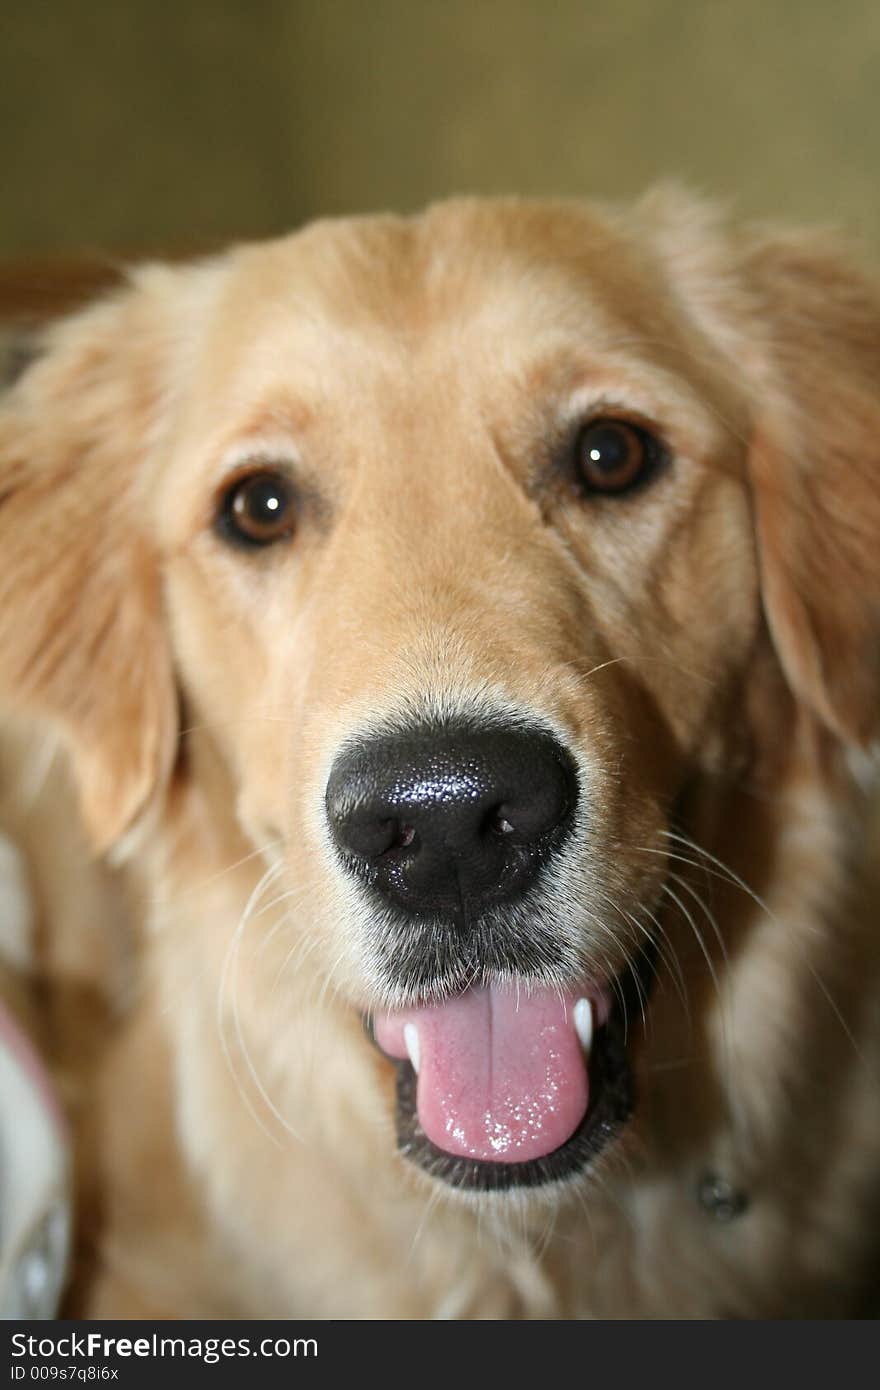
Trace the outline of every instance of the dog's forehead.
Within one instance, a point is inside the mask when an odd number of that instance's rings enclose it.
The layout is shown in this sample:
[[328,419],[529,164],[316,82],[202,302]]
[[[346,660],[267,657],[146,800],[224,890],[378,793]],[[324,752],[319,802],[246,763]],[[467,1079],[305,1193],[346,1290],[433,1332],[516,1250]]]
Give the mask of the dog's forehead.
[[414,218],[379,217],[320,222],[287,239],[241,250],[230,261],[219,291],[209,345],[219,371],[234,375],[241,389],[295,372],[302,389],[326,393],[333,382],[407,364],[492,357],[499,365],[526,366],[576,343],[596,351],[622,340],[669,336],[668,303],[650,282],[636,248],[617,229],[577,206],[475,201],[442,205]]
[[462,460],[461,441],[499,429],[521,440],[547,436],[584,409],[584,399],[636,410],[645,418],[662,418],[667,433],[681,432],[685,449],[705,453],[718,435],[718,420],[739,420],[744,404],[728,367],[698,328],[648,228],[577,204],[471,200],[443,204],[411,218],[383,216],[318,222],[282,240],[242,247],[210,266],[199,301],[203,307],[177,372],[174,467],[177,478],[208,468],[216,475],[254,454],[294,454],[325,473],[349,466],[354,452],[377,460],[392,446],[396,458],[429,445]]

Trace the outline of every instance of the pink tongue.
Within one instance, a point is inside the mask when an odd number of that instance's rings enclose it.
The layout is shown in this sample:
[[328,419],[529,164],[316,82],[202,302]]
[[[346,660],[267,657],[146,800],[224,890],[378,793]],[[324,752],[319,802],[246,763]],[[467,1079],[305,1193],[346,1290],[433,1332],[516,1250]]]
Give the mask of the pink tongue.
[[436,1146],[449,1153],[489,1161],[523,1162],[547,1155],[568,1140],[586,1114],[589,1096],[586,1062],[572,1020],[575,996],[564,998],[556,990],[492,986],[485,989],[473,989],[442,1004],[406,1010],[376,1017],[374,1030],[378,1044],[389,1056],[406,1057],[405,1026],[414,1025],[418,1033],[420,1060],[417,1088],[417,1111],[423,1131]]

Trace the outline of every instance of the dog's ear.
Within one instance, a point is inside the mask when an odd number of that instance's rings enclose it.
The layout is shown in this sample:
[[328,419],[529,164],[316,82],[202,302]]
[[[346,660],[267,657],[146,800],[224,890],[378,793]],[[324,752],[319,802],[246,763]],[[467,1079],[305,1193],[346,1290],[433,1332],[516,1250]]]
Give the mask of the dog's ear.
[[747,352],[755,368],[755,434],[751,461],[764,605],[772,637],[792,690],[838,738],[849,744],[866,745],[880,734],[880,286],[852,267],[852,259],[822,237],[763,234],[752,239],[746,251],[747,272],[758,316]]
[[167,774],[173,761],[177,715],[172,668],[165,636],[159,571],[145,522],[149,500],[144,487],[144,463],[155,440],[161,405],[168,272],[158,268],[139,273],[135,283],[47,331],[42,352],[0,404],[0,702],[55,725],[70,749],[87,827],[99,852],[111,847],[142,811]]

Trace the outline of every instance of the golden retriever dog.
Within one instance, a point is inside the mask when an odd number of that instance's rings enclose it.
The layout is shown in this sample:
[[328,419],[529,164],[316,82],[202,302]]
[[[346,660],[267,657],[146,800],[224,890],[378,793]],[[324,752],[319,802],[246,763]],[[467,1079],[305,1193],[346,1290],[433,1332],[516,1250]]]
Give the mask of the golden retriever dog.
[[415,216],[331,221],[194,264],[134,269],[122,288],[48,328],[0,409],[0,695],[4,704],[3,825],[27,860],[38,919],[30,1014],[76,1125],[80,1243],[69,1306],[77,1316],[512,1318],[828,1316],[863,1311],[872,1281],[880,1167],[880,936],[871,753],[880,717],[880,292],[827,237],[736,226],[684,194],[667,188],[628,208],[503,200],[453,200]]

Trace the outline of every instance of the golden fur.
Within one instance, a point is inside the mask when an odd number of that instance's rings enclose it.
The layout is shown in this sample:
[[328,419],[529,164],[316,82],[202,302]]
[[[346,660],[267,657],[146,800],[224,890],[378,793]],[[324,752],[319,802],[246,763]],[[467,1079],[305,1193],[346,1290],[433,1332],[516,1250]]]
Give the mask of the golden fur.
[[[880,708],[880,293],[824,237],[728,227],[714,212],[669,189],[626,209],[502,201],[452,201],[418,216],[319,223],[294,236],[185,267],[146,266],[111,296],[55,325],[0,412],[0,695],[9,712],[0,783],[2,823],[29,855],[40,916],[39,1029],[77,1121],[82,1243],[70,1307],[85,1316],[515,1317],[829,1315],[859,1311],[867,1292],[880,1158],[880,959],[869,769]],[[392,1069],[363,1036],[360,1014],[381,1002],[367,911],[337,871],[321,818],[329,764],[344,739],[386,717],[474,707],[532,712],[563,734],[589,769],[594,832],[582,851],[580,952],[602,978],[625,970],[654,903],[664,932],[656,988],[629,1035],[638,1104],[622,1135],[577,1179],[530,1192],[465,1197],[439,1185],[395,1152]],[[674,464],[650,486],[627,498],[583,500],[549,462],[563,422],[618,413],[662,431]],[[292,460],[303,482],[294,541],[254,557],[225,546],[212,525],[223,482],[253,459]],[[712,1174],[749,1195],[736,1220],[717,1220],[697,1195]],[[577,925],[560,910],[560,942]]]

